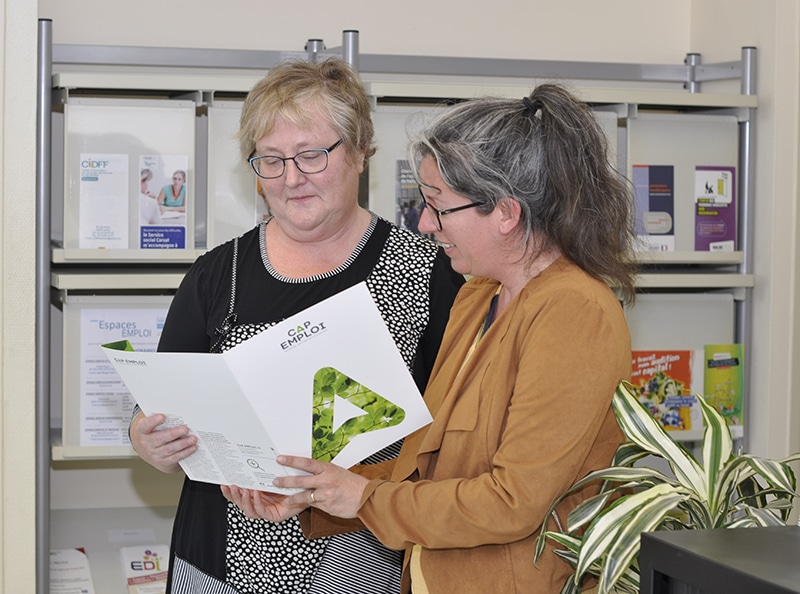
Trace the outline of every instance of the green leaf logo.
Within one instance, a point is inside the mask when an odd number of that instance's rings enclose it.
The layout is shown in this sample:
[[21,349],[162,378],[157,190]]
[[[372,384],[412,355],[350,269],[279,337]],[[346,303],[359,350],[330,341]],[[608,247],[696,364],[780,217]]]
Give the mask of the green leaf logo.
[[330,461],[357,435],[397,425],[401,423],[405,417],[405,410],[332,367],[323,367],[317,371],[314,377],[314,384],[312,418],[312,457],[317,460]]
[[106,348],[115,350],[133,352],[134,348],[128,340],[122,340],[100,345]]

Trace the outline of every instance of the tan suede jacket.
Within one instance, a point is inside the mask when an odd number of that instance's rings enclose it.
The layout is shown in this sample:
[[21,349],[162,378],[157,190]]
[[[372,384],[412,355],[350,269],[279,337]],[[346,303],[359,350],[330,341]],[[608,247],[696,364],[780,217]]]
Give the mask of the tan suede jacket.
[[[572,569],[549,549],[534,567],[535,537],[554,498],[592,470],[608,465],[622,437],[610,404],[617,383],[630,377],[631,351],[630,338],[622,307],[611,290],[562,257],[531,281],[490,327],[460,374],[459,369],[496,292],[497,282],[473,278],[459,292],[425,396],[435,422],[407,438],[390,480],[373,479],[365,492],[359,518],[386,546],[409,551],[414,543],[422,545],[421,568],[431,593],[558,593]],[[560,522],[566,527],[566,513],[589,494],[583,493],[566,502],[559,511]]]

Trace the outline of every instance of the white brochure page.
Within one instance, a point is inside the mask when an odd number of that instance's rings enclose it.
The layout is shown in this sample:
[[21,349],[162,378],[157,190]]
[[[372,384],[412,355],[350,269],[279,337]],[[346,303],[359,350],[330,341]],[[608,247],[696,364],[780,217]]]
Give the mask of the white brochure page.
[[193,480],[279,492],[270,482],[276,474],[296,473],[277,464],[274,459],[278,453],[315,457],[349,467],[430,422],[432,418],[365,285],[361,283],[313,306],[221,354],[191,353],[141,353],[103,348],[141,407],[148,414],[159,412],[169,415],[169,424],[184,423],[198,436],[199,450],[180,464]]
[[206,353],[172,353],[115,351],[104,347],[106,353],[139,405],[146,414],[163,413],[168,417],[162,428],[186,424],[198,440],[198,451],[179,463],[187,476],[193,480],[219,484],[236,485],[243,488],[277,492],[297,492],[273,487],[272,482],[276,475],[284,476],[292,472],[275,461],[277,454],[274,443],[256,415],[222,355]]

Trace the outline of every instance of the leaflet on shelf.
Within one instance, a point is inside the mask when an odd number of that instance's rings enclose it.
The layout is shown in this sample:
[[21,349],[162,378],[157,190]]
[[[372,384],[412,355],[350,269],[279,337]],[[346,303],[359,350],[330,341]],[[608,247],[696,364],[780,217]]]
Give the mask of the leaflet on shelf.
[[50,551],[49,574],[50,594],[95,594],[89,561],[85,549],[81,548],[57,549]]
[[706,401],[714,407],[727,421],[729,425],[743,425],[744,353],[744,345],[732,343],[730,344],[718,344],[704,345],[704,394]]
[[185,155],[167,155],[152,154],[139,156],[139,165],[140,187],[138,196],[139,234],[139,249],[183,249],[187,247],[187,215],[193,206],[188,199],[194,194],[189,191],[187,173],[189,166],[189,157]]
[[75,165],[79,167],[78,183],[79,193],[79,248],[126,249],[128,245],[128,187],[129,183],[128,158],[127,154],[115,153],[80,153],[79,160]]
[[276,463],[278,453],[300,455],[334,462],[347,468],[432,421],[431,416],[367,288],[362,282],[289,318],[221,354],[200,353],[133,352],[125,340],[102,347],[137,402],[147,414],[162,413],[168,416],[164,426],[187,425],[198,440],[199,450],[181,462],[182,468],[192,480],[286,493],[272,484],[273,478],[295,472]]
[[[71,443],[83,447],[102,447],[129,446],[128,427],[134,406],[131,394],[102,351],[102,344],[127,339],[137,351],[155,351],[159,340],[168,309],[168,303],[136,307],[137,303],[123,304],[113,304],[100,301],[96,307],[89,303],[68,314],[78,321],[80,343],[73,346],[73,353],[76,359],[73,369],[78,368],[77,385],[79,410],[75,416],[77,421],[74,434],[70,433]],[[68,302],[67,310],[73,305]]]
[[169,546],[162,544],[129,546],[120,548],[120,556],[128,594],[165,594],[169,559]]
[[737,233],[735,167],[720,167],[696,166],[695,174],[695,251],[735,251]]
[[695,393],[700,393],[698,382],[703,378],[696,366],[702,357],[702,353],[691,350],[638,350],[632,352],[632,383],[637,389],[638,397],[667,431],[676,431],[702,429],[703,425],[702,412]]
[[657,165],[635,164],[632,168],[632,179],[635,195],[635,221],[638,243],[637,249],[641,251],[675,251],[675,202],[674,165]]

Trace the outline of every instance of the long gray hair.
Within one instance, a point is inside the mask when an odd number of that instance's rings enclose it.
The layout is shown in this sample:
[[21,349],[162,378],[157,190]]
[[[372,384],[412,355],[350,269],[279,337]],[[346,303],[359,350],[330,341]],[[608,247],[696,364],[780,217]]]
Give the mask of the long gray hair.
[[633,280],[636,268],[631,256],[634,237],[632,185],[609,163],[606,139],[590,108],[559,84],[541,84],[525,99],[483,98],[467,101],[447,109],[411,139],[409,157],[418,180],[420,161],[427,156],[433,157],[444,181],[452,190],[474,201],[485,201],[477,210],[491,213],[501,198],[510,197],[521,205],[521,228],[531,261],[542,251],[555,246],[569,259],[594,277],[601,279],[618,289],[625,300],[632,301],[636,292]]

